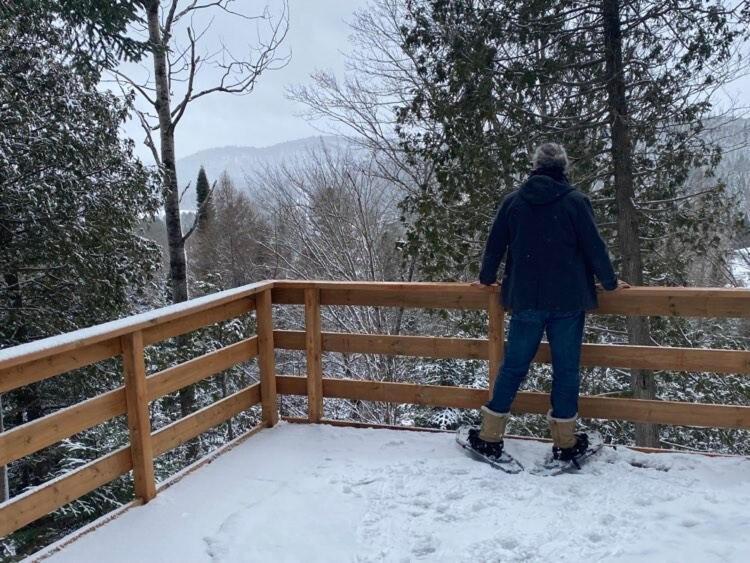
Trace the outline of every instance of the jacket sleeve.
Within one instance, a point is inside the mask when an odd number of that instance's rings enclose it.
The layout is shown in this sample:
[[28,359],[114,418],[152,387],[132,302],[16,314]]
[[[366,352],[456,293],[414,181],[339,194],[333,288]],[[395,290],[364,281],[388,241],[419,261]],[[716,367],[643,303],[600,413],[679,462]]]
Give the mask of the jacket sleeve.
[[578,218],[575,224],[578,240],[586,258],[592,267],[596,276],[606,290],[614,290],[617,286],[617,278],[612,265],[606,245],[597,228],[592,206],[589,198],[584,196],[583,200],[578,207]]
[[490,285],[496,282],[498,269],[507,249],[509,238],[509,232],[508,215],[507,211],[509,199],[506,197],[503,201],[498,210],[496,215],[485,246],[482,264],[479,276],[479,281],[483,284]]

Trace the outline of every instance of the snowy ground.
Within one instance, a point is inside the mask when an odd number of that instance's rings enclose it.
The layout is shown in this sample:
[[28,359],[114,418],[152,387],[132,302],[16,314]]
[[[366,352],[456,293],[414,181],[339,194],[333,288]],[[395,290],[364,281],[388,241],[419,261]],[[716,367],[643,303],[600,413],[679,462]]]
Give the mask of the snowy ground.
[[[467,457],[449,434],[284,424],[263,431],[166,490],[146,506],[134,508],[54,554],[49,562],[114,562],[391,561],[750,561],[750,461],[739,458],[709,458],[697,455],[641,454],[608,448],[578,474],[543,478],[527,474],[507,475]],[[514,439],[506,447],[528,466],[544,455],[549,445]]]

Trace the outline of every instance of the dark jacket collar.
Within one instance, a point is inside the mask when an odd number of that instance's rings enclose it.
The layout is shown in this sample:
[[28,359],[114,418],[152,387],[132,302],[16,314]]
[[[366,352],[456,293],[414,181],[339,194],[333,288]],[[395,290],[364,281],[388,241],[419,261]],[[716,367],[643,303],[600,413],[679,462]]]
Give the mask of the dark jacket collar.
[[547,176],[558,182],[569,184],[569,181],[563,169],[556,167],[540,167],[533,170],[530,174],[530,176],[536,175],[540,175]]
[[550,203],[559,199],[574,189],[569,183],[563,171],[558,168],[539,168],[531,172],[531,175],[521,187],[519,193],[524,200],[533,205],[544,205]]

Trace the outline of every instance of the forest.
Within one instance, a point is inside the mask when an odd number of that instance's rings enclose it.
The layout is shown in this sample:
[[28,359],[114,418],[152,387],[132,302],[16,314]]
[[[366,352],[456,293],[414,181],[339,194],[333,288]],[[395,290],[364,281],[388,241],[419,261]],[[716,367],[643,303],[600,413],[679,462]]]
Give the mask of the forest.
[[[243,94],[251,105],[255,86],[293,55],[284,50],[293,6],[279,0],[260,7],[224,0],[18,0],[0,4],[0,346],[6,348],[265,279],[308,279],[376,281],[475,281],[496,206],[530,173],[530,153],[549,139],[564,145],[572,159],[571,182],[589,197],[619,276],[634,286],[736,287],[750,266],[750,98],[727,101],[723,88],[749,72],[750,2],[725,0],[374,0],[351,16],[346,75],[320,70],[286,93],[304,109],[306,119],[328,123],[343,143],[327,145],[247,177],[177,177],[182,116],[199,111],[202,99]],[[603,368],[582,369],[582,394],[750,405],[750,382],[740,374],[658,372]],[[748,320],[589,316],[585,342],[750,350]],[[485,312],[334,306],[322,308],[324,331],[484,338],[488,324]],[[0,503],[128,442],[127,422],[122,416],[0,468]],[[109,360],[0,395],[0,433],[123,384],[120,360]],[[487,388],[487,362],[326,353],[322,362],[326,376]],[[118,506],[132,495],[132,478],[125,476],[0,540],[0,561],[17,561]],[[749,432],[591,420],[608,442],[750,455]],[[478,412],[327,398],[326,418],[449,429],[479,420]],[[153,402],[150,415],[155,430],[245,386],[259,376],[254,360]],[[147,347],[147,370],[152,373],[237,341],[255,328],[251,314]],[[156,460],[157,478],[166,478],[255,425],[260,413],[254,408]],[[210,26],[213,12],[246,20],[257,40],[250,54],[228,52]],[[509,433],[544,436],[546,420],[527,414],[512,421]],[[305,352],[277,352],[278,373],[304,374]],[[549,391],[551,365],[534,365],[524,388]],[[286,307],[276,315],[278,328],[304,329],[302,308]],[[283,397],[281,415],[301,415],[306,400]],[[126,119],[143,125],[138,140],[122,135]],[[150,68],[147,77],[129,72],[134,61]],[[195,191],[196,207],[182,204],[186,191]],[[135,144],[144,143],[150,159],[138,158]],[[196,78],[209,67],[220,70],[204,81]]]

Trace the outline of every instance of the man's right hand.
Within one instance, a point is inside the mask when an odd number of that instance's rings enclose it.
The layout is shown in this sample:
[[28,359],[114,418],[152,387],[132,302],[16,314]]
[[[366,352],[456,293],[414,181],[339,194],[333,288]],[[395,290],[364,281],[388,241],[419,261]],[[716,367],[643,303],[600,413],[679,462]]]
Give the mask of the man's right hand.
[[471,287],[476,287],[487,290],[492,290],[500,285],[497,281],[492,284],[488,285],[482,283],[478,280],[471,283]]

